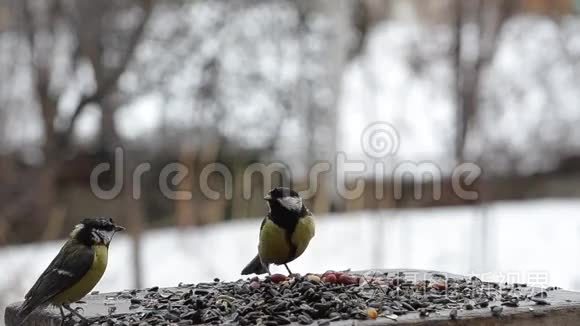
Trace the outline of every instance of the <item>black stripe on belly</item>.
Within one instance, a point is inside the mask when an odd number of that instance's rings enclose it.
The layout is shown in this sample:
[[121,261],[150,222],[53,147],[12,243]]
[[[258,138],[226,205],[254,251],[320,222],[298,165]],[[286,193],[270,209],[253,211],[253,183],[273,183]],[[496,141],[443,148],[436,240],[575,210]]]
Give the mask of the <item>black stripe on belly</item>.
[[300,219],[306,216],[308,213],[307,209],[303,206],[301,211],[297,212],[295,211],[291,211],[283,207],[276,201],[275,201],[270,204],[271,210],[268,215],[268,218],[274,223],[280,227],[285,230],[285,237],[290,249],[288,255],[288,261],[292,260],[296,257],[297,247],[292,241],[292,236]]
[[286,234],[286,239],[288,243],[289,247],[289,254],[288,259],[289,261],[294,259],[296,256],[297,247],[296,246],[292,241],[292,236],[293,230],[292,233],[287,230],[285,234]]

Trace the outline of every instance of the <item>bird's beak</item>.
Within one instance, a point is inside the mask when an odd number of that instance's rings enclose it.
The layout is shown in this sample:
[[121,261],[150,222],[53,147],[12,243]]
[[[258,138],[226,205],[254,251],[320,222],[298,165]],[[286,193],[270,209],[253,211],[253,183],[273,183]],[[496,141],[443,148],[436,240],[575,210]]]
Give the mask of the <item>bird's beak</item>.
[[115,227],[115,231],[118,232],[127,230],[124,228],[124,227],[116,225]]
[[268,201],[272,199],[271,195],[269,194],[268,194],[264,196],[264,200]]

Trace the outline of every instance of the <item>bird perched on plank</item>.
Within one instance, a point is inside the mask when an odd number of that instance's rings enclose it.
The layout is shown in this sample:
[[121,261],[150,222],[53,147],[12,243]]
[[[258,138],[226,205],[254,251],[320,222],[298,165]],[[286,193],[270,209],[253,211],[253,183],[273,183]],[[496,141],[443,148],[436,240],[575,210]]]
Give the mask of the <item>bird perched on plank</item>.
[[306,207],[298,193],[288,188],[279,187],[272,189],[264,198],[269,206],[269,212],[262,222],[260,229],[258,249],[258,255],[241,271],[241,275],[270,273],[269,268],[269,264],[284,265],[290,275],[292,273],[286,264],[292,261],[302,254],[315,234],[315,226],[312,214]]
[[[107,265],[109,245],[115,233],[125,229],[115,224],[111,218],[86,218],[74,227],[67,242],[63,246],[60,251],[26,295],[25,300],[18,310],[18,315],[22,324],[34,310],[51,305],[58,306],[62,317],[61,325],[64,324],[66,318],[74,315],[86,322],[85,318],[69,306],[89,293],[99,281],[104,273]],[[63,308],[71,312],[66,317]]]

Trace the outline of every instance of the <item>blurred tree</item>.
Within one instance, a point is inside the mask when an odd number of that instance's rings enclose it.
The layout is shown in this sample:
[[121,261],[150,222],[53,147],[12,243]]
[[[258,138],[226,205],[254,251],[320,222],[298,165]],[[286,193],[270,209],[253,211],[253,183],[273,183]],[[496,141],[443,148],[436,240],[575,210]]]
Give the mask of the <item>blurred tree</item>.
[[390,1],[378,0],[359,0],[354,7],[353,26],[357,34],[349,58],[349,60],[363,52],[367,42],[369,32],[380,23],[388,17]]
[[[566,1],[450,0],[269,1],[245,0],[156,1],[154,11],[150,1],[100,2],[62,0],[32,1],[1,1],[0,7],[0,74],[13,82],[0,84],[0,152],[19,152],[0,160],[0,189],[7,199],[0,204],[0,216],[57,217],[45,235],[50,238],[62,221],[63,213],[100,212],[109,208],[120,215],[139,216],[190,225],[209,223],[234,216],[255,216],[264,212],[260,186],[252,192],[254,198],[248,201],[241,196],[242,185],[237,184],[233,201],[209,201],[200,193],[198,175],[207,162],[221,162],[238,172],[234,179],[241,180],[244,167],[254,162],[282,161],[300,173],[316,161],[333,159],[338,136],[336,103],[342,94],[343,69],[354,59],[353,72],[362,67],[366,85],[365,96],[373,97],[365,122],[397,115],[392,121],[401,131],[422,129],[436,139],[434,148],[445,143],[441,156],[452,156],[459,162],[474,158],[491,162],[505,161],[509,169],[528,164],[530,151],[516,152],[507,138],[520,134],[511,132],[491,146],[488,137],[497,135],[495,127],[512,99],[532,93],[545,95],[547,108],[568,107],[576,91],[565,95],[567,82],[557,83],[558,78],[575,78],[568,68],[576,65],[574,18],[547,23],[548,17],[516,17],[505,23],[516,7],[536,13],[568,13]],[[94,210],[62,195],[72,192],[65,180],[62,161],[71,158],[66,170],[79,169],[79,159],[72,158],[76,149],[96,149],[98,162],[110,161],[110,150],[118,144],[133,149],[138,161],[151,161],[157,169],[176,159],[190,168],[188,178],[175,188],[193,192],[193,201],[169,201],[155,191],[144,194],[142,214],[127,214],[124,204],[98,202],[86,187],[86,179],[94,160],[76,177],[85,198]],[[539,152],[563,155],[558,143],[574,137],[574,124],[554,123],[556,133],[537,127],[530,137],[542,140]],[[319,213],[342,208],[340,199],[333,202],[333,175],[324,175],[311,206]],[[423,128],[414,115],[426,113],[432,118],[447,115],[449,101],[456,101],[457,133],[447,117],[442,128]],[[505,47],[510,52],[521,51],[528,64],[503,78],[505,64],[492,72]],[[562,42],[542,51],[528,51],[528,44],[545,41],[555,36]],[[405,80],[399,79],[396,92],[387,95],[393,69],[402,69]],[[89,119],[96,137],[90,145],[79,135]],[[158,187],[158,170],[145,176],[148,188]],[[438,107],[431,111],[431,101],[414,101],[431,91]],[[55,196],[72,208],[67,211],[54,206]],[[305,176],[295,173],[293,184],[306,185]],[[566,54],[566,64],[542,54],[558,57],[557,50]],[[367,199],[361,198],[350,207],[368,207]],[[528,30],[537,27],[539,41]],[[45,227],[39,222],[32,238]],[[525,78],[518,74],[532,66]],[[550,109],[541,115],[550,121]],[[528,108],[529,104],[519,100],[519,107]],[[18,181],[13,184],[4,182],[7,177]],[[56,192],[53,186],[57,177],[60,183]],[[366,48],[366,42],[378,42]],[[541,86],[530,90],[536,82]]]
[[[180,151],[180,161],[195,171],[184,182],[194,184],[179,186],[195,193],[198,189],[196,176],[206,163],[227,158],[227,153],[236,155],[237,160],[225,163],[231,167],[242,166],[244,162],[282,160],[293,166],[307,166],[320,159],[332,159],[336,149],[336,105],[340,92],[342,70],[350,58],[354,41],[352,26],[355,7],[351,1],[278,1],[199,1],[195,2],[164,2],[157,7],[151,23],[153,27],[125,78],[137,81],[136,85],[123,90],[130,94],[162,96],[165,104],[164,123],[173,127],[158,133],[167,137],[162,143],[164,147]],[[195,224],[211,218],[204,216],[204,202],[195,199],[191,202],[175,202],[175,211],[180,224]],[[238,216],[253,215],[257,213],[249,208],[263,205],[249,205],[235,191],[231,214]],[[332,194],[327,188],[320,190],[320,212],[329,211]],[[295,128],[290,139],[287,135],[289,128]],[[237,155],[239,149],[249,155]],[[163,52],[162,56],[150,55]],[[288,143],[295,144],[290,149]]]
[[[480,91],[483,71],[492,63],[497,48],[503,25],[514,12],[517,0],[455,0],[454,6],[455,19],[453,59],[453,65],[455,69],[455,98],[456,114],[455,151],[455,159],[458,165],[465,161],[466,144],[470,129],[475,122],[481,100]],[[481,217],[473,228],[472,242],[473,250],[482,253],[472,258],[471,265],[472,270],[481,271],[482,266],[489,266],[488,256],[486,252],[491,249],[485,241],[488,237],[490,228],[486,201],[487,201],[483,177],[479,181],[477,189]],[[467,26],[476,26],[472,29],[468,29]]]
[[[298,94],[300,100],[296,103],[303,114],[307,144],[306,161],[306,166],[310,167],[318,161],[334,162],[337,151],[337,138],[338,112],[337,107],[341,92],[342,74],[345,68],[353,54],[353,49],[360,49],[360,42],[357,46],[354,24],[357,10],[361,10],[359,3],[346,0],[334,1],[327,0],[315,1],[302,0],[297,2],[300,20],[299,31],[302,41],[300,50],[303,58],[314,58],[321,67],[320,74],[316,74],[312,71],[300,71]],[[318,193],[314,196],[313,210],[319,214],[323,214],[331,210],[331,204],[338,195],[334,192],[337,176],[335,171],[330,171],[319,176],[318,185]],[[309,32],[314,32],[325,25],[328,27],[321,30],[325,37],[321,40],[324,45],[317,47],[310,47]],[[361,39],[366,30],[365,23],[359,22],[359,30]]]
[[[493,59],[497,46],[502,27],[507,20],[514,12],[517,0],[455,0],[454,4],[455,20],[455,33],[454,38],[455,46],[453,50],[453,65],[455,69],[456,81],[455,85],[456,95],[457,127],[455,141],[455,157],[458,163],[464,161],[465,146],[469,128],[475,118],[480,97],[479,89],[483,70]],[[466,25],[476,26],[474,29],[467,30]],[[467,35],[467,33],[475,33],[475,35]]]
[[[455,18],[453,60],[456,77],[454,86],[458,125],[455,140],[455,157],[458,162],[468,159],[477,161],[489,173],[516,174],[557,168],[558,161],[568,156],[573,149],[571,122],[574,118],[566,113],[575,111],[569,106],[573,100],[566,88],[577,83],[576,74],[571,73],[562,78],[558,71],[573,71],[577,65],[576,51],[572,45],[577,31],[576,18],[568,15],[572,11],[570,1],[528,0],[500,0],[494,1],[455,1]],[[514,118],[510,126],[523,122],[515,133],[500,126],[510,118]],[[515,53],[522,58],[515,69],[506,61]],[[524,144],[515,144],[522,138],[528,139]],[[542,48],[541,43],[552,44]],[[539,108],[536,114],[528,114]]]
[[[40,172],[33,181],[37,186],[28,188],[19,199],[0,210],[0,217],[22,216],[21,210],[28,209],[32,203],[38,208],[33,216],[49,221],[53,211],[56,195],[55,178],[62,163],[71,153],[76,122],[89,105],[94,105],[101,110],[104,128],[102,142],[106,141],[114,131],[111,117],[114,107],[110,102],[110,96],[116,92],[118,80],[127,67],[141,38],[152,9],[152,0],[124,1],[77,1],[53,0],[49,1],[19,1],[11,7],[12,15],[19,18],[12,26],[11,34],[16,40],[16,44],[23,44],[12,59],[20,61],[23,57],[27,61],[14,73],[13,78],[21,78],[30,82],[30,94],[28,105],[39,108],[42,126],[42,148],[43,160]],[[12,89],[9,96],[23,96],[15,90],[23,85],[9,85]]]

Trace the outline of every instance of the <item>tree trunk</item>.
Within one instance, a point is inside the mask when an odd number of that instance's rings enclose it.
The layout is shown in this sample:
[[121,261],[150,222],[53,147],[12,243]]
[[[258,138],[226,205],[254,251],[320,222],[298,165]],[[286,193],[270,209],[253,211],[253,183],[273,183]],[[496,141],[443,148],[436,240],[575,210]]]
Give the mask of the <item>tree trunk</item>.
[[[456,71],[455,77],[456,81],[455,87],[456,97],[456,119],[455,156],[458,163],[464,162],[465,148],[470,126],[476,117],[478,109],[479,90],[481,82],[481,77],[483,69],[492,62],[497,48],[497,42],[503,26],[506,21],[516,11],[516,0],[477,0],[469,4],[463,0],[455,0],[454,4],[455,18],[454,34],[455,44],[453,55],[453,61]],[[476,56],[468,62],[462,58],[463,38],[463,27],[470,19],[477,25],[478,34],[475,40],[475,44],[468,44],[467,47],[473,47],[478,49]]]
[[[198,223],[198,217],[197,213],[200,210],[195,207],[199,201],[198,197],[193,196],[191,201],[181,200],[174,200],[174,205],[176,221],[178,228],[191,226]],[[177,187],[179,192],[188,192],[192,193],[194,186],[194,175],[198,173],[195,165],[196,153],[188,146],[182,146],[179,160],[181,165],[182,164],[187,167],[189,172],[185,178]]]
[[119,137],[117,132],[116,123],[114,115],[115,111],[115,105],[112,100],[110,96],[101,101],[101,111],[100,134],[98,147],[100,151],[108,153],[112,153],[115,147],[119,146]]
[[[56,185],[58,170],[58,166],[56,163],[60,158],[56,154],[59,142],[54,123],[57,113],[57,101],[53,98],[49,92],[49,81],[48,72],[42,68],[38,68],[37,73],[36,87],[40,102],[44,132],[44,145],[43,149],[44,159],[44,164],[41,168],[38,183],[36,211],[34,215],[37,220],[42,222],[37,224],[43,231],[49,220],[51,220],[55,211],[55,204],[58,197],[58,189]],[[43,240],[52,240],[45,238],[52,235],[42,232],[38,235],[42,235]]]
[[141,199],[134,198],[133,173],[137,165],[132,158],[133,154],[127,152],[126,159],[124,177],[124,185],[123,189],[126,213],[128,232],[131,238],[133,252],[132,261],[133,268],[132,269],[134,283],[133,288],[141,289],[143,278],[142,271],[142,253],[141,238],[144,227],[143,217],[144,219],[143,207]]
[[[299,10],[304,18],[310,15],[321,15],[330,20],[332,26],[326,50],[321,54],[322,58],[318,58],[325,67],[325,74],[322,79],[327,83],[323,85],[333,93],[333,99],[323,107],[317,106],[315,102],[311,100],[305,103],[310,110],[307,120],[308,130],[312,131],[311,140],[308,157],[310,167],[316,160],[324,160],[328,162],[333,162],[337,151],[337,134],[338,113],[337,106],[341,91],[343,71],[348,62],[349,52],[354,45],[352,41],[353,22],[355,5],[354,1],[344,0],[323,0],[317,1],[301,0],[297,2]],[[336,173],[332,171],[320,175],[319,190],[314,199],[313,210],[320,214],[330,211],[333,198],[338,195],[333,191],[336,183]],[[322,129],[326,132],[321,133]]]

